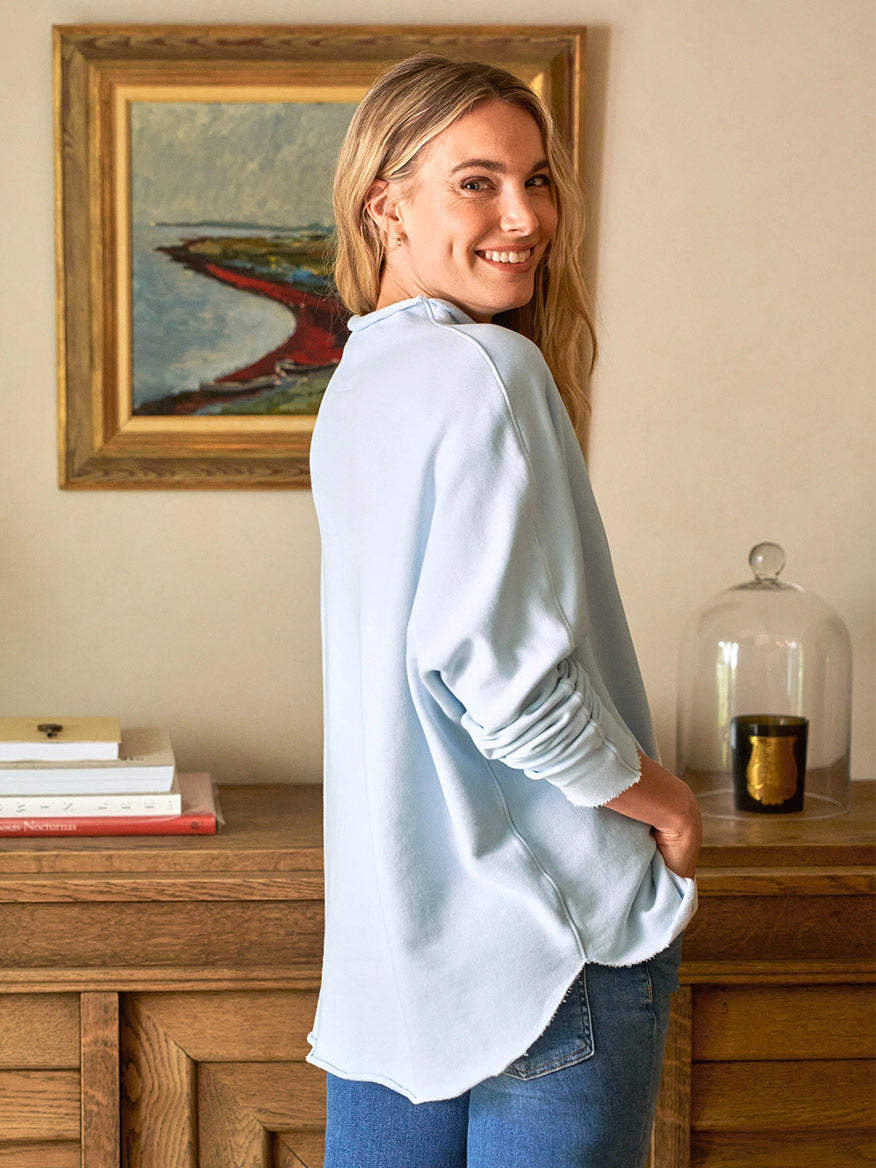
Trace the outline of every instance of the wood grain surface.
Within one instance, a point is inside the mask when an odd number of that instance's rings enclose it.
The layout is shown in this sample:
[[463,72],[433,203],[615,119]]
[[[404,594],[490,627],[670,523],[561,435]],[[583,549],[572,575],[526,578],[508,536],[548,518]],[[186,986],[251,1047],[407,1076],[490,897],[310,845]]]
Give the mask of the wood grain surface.
[[[4,840],[0,866],[0,1168],[114,1168],[117,1147],[122,1168],[259,1168],[322,1168],[325,1076],[304,1061],[319,981],[323,929],[321,787],[222,788],[227,827],[219,837]],[[857,783],[849,815],[805,823],[708,823],[699,880],[701,905],[686,935],[679,993],[675,995],[650,1168],[861,1168],[874,1162],[876,1022],[874,1018],[874,867],[876,863],[876,784]]]
[[81,1118],[82,1168],[118,1168],[120,1152],[119,1029],[119,1003],[117,994],[104,992],[88,992],[81,995]]

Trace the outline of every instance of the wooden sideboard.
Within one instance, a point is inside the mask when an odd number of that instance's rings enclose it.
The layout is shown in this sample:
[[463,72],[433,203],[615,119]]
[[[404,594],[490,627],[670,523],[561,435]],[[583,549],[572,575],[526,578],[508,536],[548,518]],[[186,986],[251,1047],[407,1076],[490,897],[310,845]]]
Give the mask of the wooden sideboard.
[[[303,1062],[318,988],[322,928],[321,787],[223,787],[226,829],[219,837],[3,840],[0,859],[0,1168],[319,1168],[322,1162],[323,1074]],[[837,819],[709,821],[700,872],[700,911],[689,929],[652,1149],[654,1168],[849,1168],[873,1163],[875,784],[858,783],[851,812]]]
[[303,1168],[321,1164],[325,1076],[303,1061],[316,1000],[322,947],[322,792],[320,786],[222,788],[221,801],[228,828],[219,836],[2,841],[0,862],[0,1168],[115,1168],[120,1162],[128,1168]]
[[686,933],[680,990],[675,997],[652,1149],[653,1168],[872,1168],[876,1160],[873,1131],[876,1126],[876,978],[876,783],[854,783],[849,813],[828,819],[747,815],[737,819],[704,818],[704,844],[698,874],[700,906]]

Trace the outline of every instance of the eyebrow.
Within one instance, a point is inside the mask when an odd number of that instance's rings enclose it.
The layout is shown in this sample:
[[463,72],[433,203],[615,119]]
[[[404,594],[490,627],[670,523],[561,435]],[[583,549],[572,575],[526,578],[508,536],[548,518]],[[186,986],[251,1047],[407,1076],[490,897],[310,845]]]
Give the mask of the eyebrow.
[[[480,169],[496,173],[503,173],[507,170],[503,164],[491,159],[481,158],[472,158],[455,165],[450,172],[451,176],[465,169]],[[542,159],[531,168],[530,174],[549,167],[548,159]]]

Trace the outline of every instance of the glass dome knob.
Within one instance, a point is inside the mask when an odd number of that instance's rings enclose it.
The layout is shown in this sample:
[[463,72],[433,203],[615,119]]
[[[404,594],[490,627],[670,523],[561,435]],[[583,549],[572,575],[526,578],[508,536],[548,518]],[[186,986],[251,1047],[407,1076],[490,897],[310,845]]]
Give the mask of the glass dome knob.
[[785,553],[781,546],[771,542],[764,542],[756,545],[752,548],[749,557],[749,564],[757,580],[776,580],[785,565]]

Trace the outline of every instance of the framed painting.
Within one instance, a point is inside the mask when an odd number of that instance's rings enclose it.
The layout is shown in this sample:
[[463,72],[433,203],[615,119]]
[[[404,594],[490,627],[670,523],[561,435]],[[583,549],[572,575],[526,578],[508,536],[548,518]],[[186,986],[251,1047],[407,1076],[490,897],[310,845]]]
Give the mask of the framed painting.
[[55,26],[54,61],[60,485],[65,488],[285,488],[309,486],[308,447],[321,396],[342,351],[348,317],[331,279],[331,175],[340,142],[357,103],[382,67],[422,50],[495,63],[522,77],[546,99],[581,168],[585,38],[583,29],[558,27],[154,26]]

